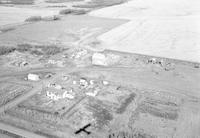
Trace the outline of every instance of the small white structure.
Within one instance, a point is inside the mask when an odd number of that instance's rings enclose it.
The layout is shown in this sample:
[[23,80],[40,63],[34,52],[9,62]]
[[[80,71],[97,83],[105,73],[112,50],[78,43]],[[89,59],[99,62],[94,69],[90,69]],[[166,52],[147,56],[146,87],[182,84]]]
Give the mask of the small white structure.
[[86,55],[88,53],[87,50],[81,50],[80,53],[79,51],[75,57],[77,60],[77,58],[81,58],[81,57]]
[[104,80],[103,83],[103,85],[108,85],[109,83],[109,82]]
[[62,96],[64,97],[62,98],[74,99],[74,95],[72,95],[72,89],[70,92],[66,91],[64,92]]
[[51,83],[46,86],[48,87],[52,87],[59,90],[63,89],[63,87],[61,85],[53,83]]
[[54,93],[47,91],[46,94],[46,96],[55,101],[59,100],[61,97],[54,94]]
[[78,83],[75,81],[72,82],[74,86],[75,85]]
[[57,86],[56,84],[54,88],[60,90],[64,88],[62,86],[57,84]]
[[90,85],[94,85],[95,81],[94,80],[90,80]]
[[105,54],[99,53],[94,53],[92,57],[92,64],[94,65],[107,66],[117,64],[120,60],[120,56],[118,55],[113,54],[109,53]]
[[53,92],[47,91],[46,92],[46,96],[52,100],[57,101],[61,99],[66,99],[64,98],[70,99],[74,99],[75,97],[72,89],[67,91],[66,91],[62,94],[57,94]]
[[78,59],[86,55],[87,55],[88,51],[84,49],[78,49],[78,51],[76,51],[76,52],[72,54],[71,58],[76,59]]
[[64,67],[64,61],[60,61],[52,60],[48,60],[48,64],[57,65],[59,67]]
[[156,64],[157,60],[156,58],[152,58],[148,60],[148,63],[151,63]]
[[104,54],[100,53],[94,53],[92,57],[92,64],[94,65],[107,66],[106,57]]
[[48,64],[55,64],[58,63],[54,60],[50,60],[49,59]]
[[89,96],[95,97],[99,92],[99,88],[96,88],[94,91],[90,92],[86,92],[85,94]]
[[40,79],[39,75],[35,74],[30,74],[32,73],[28,74],[27,78],[29,79],[27,80],[35,81],[39,81]]

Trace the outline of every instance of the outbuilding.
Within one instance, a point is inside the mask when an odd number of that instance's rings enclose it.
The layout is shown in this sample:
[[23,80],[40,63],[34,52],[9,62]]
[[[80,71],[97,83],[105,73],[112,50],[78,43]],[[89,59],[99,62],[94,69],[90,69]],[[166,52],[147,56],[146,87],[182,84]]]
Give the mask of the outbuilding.
[[40,79],[39,75],[30,73],[30,75],[29,73],[27,78],[29,79],[27,80],[35,81],[39,81]]

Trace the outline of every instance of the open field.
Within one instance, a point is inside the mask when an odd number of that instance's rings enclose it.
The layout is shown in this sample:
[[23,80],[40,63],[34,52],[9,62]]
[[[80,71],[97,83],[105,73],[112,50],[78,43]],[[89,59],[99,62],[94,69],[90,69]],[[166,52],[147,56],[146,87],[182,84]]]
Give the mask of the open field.
[[9,7],[0,6],[0,16],[1,20],[0,22],[0,26],[11,24],[14,24],[24,22],[26,18],[30,17],[31,16],[47,16],[51,15],[58,14],[58,12],[49,10],[47,9],[35,9],[25,8]]
[[[116,20],[92,17],[86,15],[80,16],[70,16],[70,15],[66,17],[63,17],[63,19],[59,21],[49,22],[39,22],[32,24],[28,25],[20,26],[14,30],[1,34],[0,35],[0,45],[4,45],[9,44],[14,45],[22,43],[30,42],[35,43],[54,43],[71,45],[75,45],[83,42],[82,39],[89,38],[93,39],[99,34],[101,34],[109,30],[126,22],[126,20]],[[90,40],[93,41],[95,40]]]
[[33,4],[23,5],[33,1],[24,1],[13,0],[9,2],[17,2],[13,7],[0,6],[0,30],[0,138],[125,138],[200,138],[200,89],[199,34],[199,15],[198,2],[194,0],[190,3],[186,0],[169,1],[143,0],[133,0],[129,1],[119,0],[88,0],[84,1],[80,0],[36,0]]
[[[47,16],[58,15],[60,10],[67,9],[74,9],[78,11],[81,8],[89,10],[92,10],[97,8],[109,6],[121,3],[125,2],[122,0],[115,1],[117,0],[111,1],[106,1],[102,0],[98,1],[94,0],[90,1],[77,0],[73,1],[67,0],[34,0],[36,1],[28,0],[19,0],[3,1],[4,0],[0,1],[0,16],[1,20],[0,23],[0,27],[4,25],[14,24],[19,23],[23,23],[25,20],[26,19],[33,16],[39,16],[43,17]],[[77,5],[86,6],[90,6],[90,8],[85,7],[80,7]]]
[[163,2],[163,1],[150,0],[146,0],[136,1],[133,0],[123,4],[115,6],[104,8],[90,13],[90,15],[101,17],[113,18],[118,19],[129,19],[129,22],[106,33],[100,36],[99,35],[99,39],[104,42],[103,48],[107,49],[144,54],[178,59],[196,62],[200,62],[199,31],[200,33],[199,18],[200,12],[199,8],[200,3],[196,0],[189,1],[185,0],[179,0],[175,2],[171,0]]

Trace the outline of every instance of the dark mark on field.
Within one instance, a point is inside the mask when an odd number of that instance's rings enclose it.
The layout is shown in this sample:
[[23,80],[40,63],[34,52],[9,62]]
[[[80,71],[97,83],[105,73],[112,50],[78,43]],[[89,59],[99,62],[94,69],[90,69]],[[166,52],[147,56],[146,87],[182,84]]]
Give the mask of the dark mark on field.
[[178,117],[178,112],[177,110],[179,109],[172,109],[174,108],[170,109],[162,107],[162,109],[158,109],[160,108],[157,106],[156,107],[152,105],[147,103],[143,103],[143,104],[139,106],[140,111],[144,113],[148,113],[154,116],[163,118],[171,120],[176,120]]
[[95,125],[96,128],[100,129],[105,126],[108,125],[111,120],[113,120],[113,116],[108,109],[108,108],[102,101],[96,100],[91,100],[90,98],[90,103],[88,104],[87,109],[92,112],[93,116],[95,119],[96,120]]
[[123,113],[127,110],[126,109],[129,105],[135,98],[136,94],[135,93],[131,93],[128,97],[128,99],[127,97],[124,101],[116,111],[116,113],[122,114]]
[[156,136],[153,136],[149,134],[145,134],[147,133],[140,131],[130,132],[132,133],[124,131],[119,131],[121,132],[115,132],[108,135],[108,138],[156,138]]

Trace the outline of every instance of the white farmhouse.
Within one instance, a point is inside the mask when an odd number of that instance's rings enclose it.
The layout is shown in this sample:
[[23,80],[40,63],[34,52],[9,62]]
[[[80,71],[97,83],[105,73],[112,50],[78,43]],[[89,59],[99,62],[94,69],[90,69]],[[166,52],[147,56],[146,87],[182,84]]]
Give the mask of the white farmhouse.
[[40,79],[39,75],[35,74],[30,74],[32,73],[28,74],[28,80],[35,81],[39,81]]

